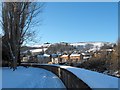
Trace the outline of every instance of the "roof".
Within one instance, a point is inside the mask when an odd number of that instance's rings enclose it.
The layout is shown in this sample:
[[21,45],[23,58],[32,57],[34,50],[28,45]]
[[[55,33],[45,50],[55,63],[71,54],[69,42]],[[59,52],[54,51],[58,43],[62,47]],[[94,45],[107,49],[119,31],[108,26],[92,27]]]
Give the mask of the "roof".
[[45,54],[42,56],[49,57],[51,56],[47,54]]
[[69,56],[80,56],[80,54],[72,54]]
[[51,54],[51,58],[52,56],[53,58],[58,57],[58,54]]
[[68,57],[68,55],[63,55],[60,57]]
[[40,58],[46,57],[50,57],[50,55],[46,54],[42,54],[44,55],[39,55],[36,57],[42,57]]
[[91,55],[89,53],[83,52],[85,53],[80,53],[83,55]]

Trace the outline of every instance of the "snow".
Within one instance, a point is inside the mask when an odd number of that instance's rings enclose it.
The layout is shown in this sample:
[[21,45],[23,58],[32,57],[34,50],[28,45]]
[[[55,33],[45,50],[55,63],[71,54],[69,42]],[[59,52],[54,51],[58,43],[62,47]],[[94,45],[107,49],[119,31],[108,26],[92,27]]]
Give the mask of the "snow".
[[100,73],[87,70],[78,68],[68,68],[66,69],[72,72],[82,80],[86,83],[92,88],[118,88],[118,81],[119,79],[114,77],[103,74]]
[[22,67],[18,67],[16,71],[11,71],[13,70],[4,67],[3,69],[0,69],[1,72],[2,70],[2,88],[65,88],[65,87],[61,80],[54,74],[49,71],[48,71],[44,69],[30,67],[28,68]]
[[88,52],[94,51],[92,52],[94,52],[98,50],[100,50],[100,48],[91,48],[93,49],[89,49]]
[[92,45],[100,47],[104,45],[104,42],[80,42],[78,43],[71,43],[70,45],[76,46],[80,45],[84,46],[88,44],[94,44]]
[[20,53],[24,54],[28,53],[28,50],[24,51]]
[[55,66],[66,69],[71,72],[73,73],[83,81],[87,84],[89,85],[87,86],[91,86],[90,87],[95,89],[96,88],[120,88],[120,86],[118,84],[118,80],[120,80],[120,78],[110,76],[100,73],[88,70],[80,68],[73,67],[69,66],[59,65],[53,65]]
[[42,56],[49,57],[51,56],[47,54],[45,54]]
[[89,52],[92,51],[100,50],[101,47],[105,45],[104,44],[110,45],[112,43],[104,42],[80,42],[76,43],[73,43],[69,44],[77,47],[78,46],[83,46],[84,47],[88,44],[94,45],[92,46],[94,47],[90,47],[92,48],[88,50]]
[[88,53],[80,53],[83,55],[91,55]]
[[69,56],[80,56],[80,54],[72,54]]
[[42,52],[42,49],[33,49],[31,50],[29,51],[31,52]]
[[44,55],[37,55],[38,58],[50,57],[50,55],[46,54],[42,54]]
[[32,53],[37,52],[42,52],[43,50],[46,51],[47,49],[48,48],[45,48],[41,49],[34,49],[30,50]]
[[[50,72],[44,69],[36,68],[28,67],[30,68],[18,67],[19,68],[15,71],[11,71],[13,70],[7,68],[3,68],[2,75],[3,75],[2,80],[2,87],[5,88],[65,88],[64,84],[62,82],[57,76]],[[73,67],[69,66],[59,65],[52,64],[52,66],[55,66],[66,69],[71,72],[73,73],[79,78],[91,87],[93,90],[97,88],[120,88],[120,86],[118,84],[118,80],[119,82],[120,78],[110,76],[100,73],[84,69],[80,68]],[[47,65],[49,64],[45,64],[43,65]]]
[[60,57],[68,57],[68,55],[63,55]]
[[34,45],[30,47],[48,47],[52,44],[40,44],[38,45]]

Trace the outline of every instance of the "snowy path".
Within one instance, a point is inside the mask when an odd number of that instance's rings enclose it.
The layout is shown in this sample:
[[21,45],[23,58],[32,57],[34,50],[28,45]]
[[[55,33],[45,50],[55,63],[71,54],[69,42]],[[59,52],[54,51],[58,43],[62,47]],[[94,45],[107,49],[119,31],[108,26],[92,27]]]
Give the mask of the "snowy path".
[[17,67],[19,68],[15,71],[10,70],[12,69],[4,68],[2,70],[2,88],[65,88],[65,87],[61,80],[54,74],[44,69],[36,68],[28,67],[30,68],[21,67]]

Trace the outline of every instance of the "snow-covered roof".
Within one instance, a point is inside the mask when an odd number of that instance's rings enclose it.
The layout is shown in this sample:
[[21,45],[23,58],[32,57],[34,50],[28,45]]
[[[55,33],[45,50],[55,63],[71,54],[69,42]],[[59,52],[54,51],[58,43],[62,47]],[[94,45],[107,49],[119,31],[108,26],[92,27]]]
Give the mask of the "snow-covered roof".
[[50,57],[50,55],[46,54],[42,54],[44,55],[37,55],[38,58]]
[[50,55],[46,54],[43,55],[46,57],[50,57]]
[[72,54],[69,56],[80,56],[80,54]]
[[89,56],[85,56],[87,57],[83,57],[83,59],[89,59],[91,57]]
[[63,55],[60,57],[68,57],[68,55]]
[[91,55],[89,53],[83,52],[85,53],[80,53],[83,55]]
[[58,54],[51,54],[51,55],[53,58],[58,57]]

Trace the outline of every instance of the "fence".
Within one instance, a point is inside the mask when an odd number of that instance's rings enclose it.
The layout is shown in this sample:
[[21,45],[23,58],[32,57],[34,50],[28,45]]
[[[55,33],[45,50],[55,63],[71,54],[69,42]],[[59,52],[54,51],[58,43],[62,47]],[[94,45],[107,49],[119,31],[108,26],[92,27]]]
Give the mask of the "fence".
[[39,68],[43,68],[52,72],[58,76],[63,82],[65,84],[66,88],[75,88],[84,89],[91,90],[91,88],[85,83],[81,80],[79,79],[81,78],[79,78],[71,72],[63,68],[57,67],[59,66],[45,65],[31,65],[33,64],[29,65],[31,64],[26,64],[26,65]]

